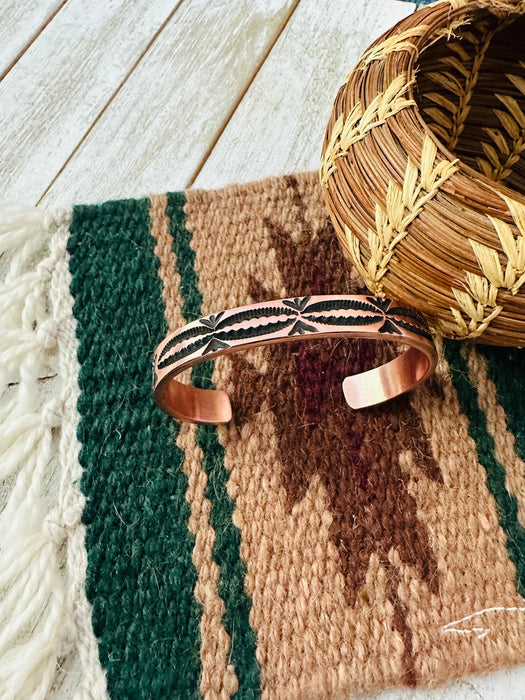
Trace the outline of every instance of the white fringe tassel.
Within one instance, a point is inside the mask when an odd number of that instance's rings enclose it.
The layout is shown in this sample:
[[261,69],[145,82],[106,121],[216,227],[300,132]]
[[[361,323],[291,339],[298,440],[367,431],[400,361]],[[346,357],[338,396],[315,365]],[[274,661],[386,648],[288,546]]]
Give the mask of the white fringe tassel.
[[99,662],[97,644],[91,625],[91,609],[84,592],[87,559],[81,520],[84,498],[79,489],[81,470],[78,459],[79,447],[77,436],[78,361],[66,244],[71,216],[63,210],[50,214],[34,208],[0,203],[0,699],[5,700],[37,700],[47,698],[73,698],[80,700],[107,698],[105,677]]

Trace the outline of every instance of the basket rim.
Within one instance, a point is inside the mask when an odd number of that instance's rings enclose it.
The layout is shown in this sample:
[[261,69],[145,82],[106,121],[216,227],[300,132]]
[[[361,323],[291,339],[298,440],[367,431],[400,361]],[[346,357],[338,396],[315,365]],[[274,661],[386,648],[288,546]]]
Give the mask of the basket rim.
[[[443,10],[439,19],[447,20],[446,22],[429,25],[427,31],[418,37],[414,37],[414,43],[418,52],[406,52],[406,64],[400,67],[400,72],[405,71],[409,82],[407,94],[414,103],[413,114],[425,134],[430,137],[441,152],[450,160],[457,160],[460,167],[458,174],[468,175],[472,180],[479,182],[491,189],[495,194],[513,199],[525,204],[525,194],[502,183],[496,183],[490,178],[466,163],[455,153],[446,146],[430,128],[424,119],[414,94],[417,81],[417,61],[422,52],[439,39],[435,39],[428,44],[428,38],[440,29],[444,29],[455,19],[478,12],[490,12],[485,5],[480,4],[474,0],[456,9],[452,8],[449,0],[445,0],[417,10],[424,16],[430,15],[439,9]],[[394,29],[401,27],[407,21],[407,17],[398,23]],[[516,19],[525,16],[525,12],[516,13]]]

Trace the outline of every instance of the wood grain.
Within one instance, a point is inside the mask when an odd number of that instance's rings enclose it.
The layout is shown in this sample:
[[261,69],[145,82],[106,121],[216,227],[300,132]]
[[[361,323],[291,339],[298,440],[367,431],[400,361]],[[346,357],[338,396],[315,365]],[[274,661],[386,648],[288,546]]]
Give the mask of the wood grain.
[[37,3],[24,0],[3,0],[1,9],[0,32],[0,80],[2,80],[8,70],[13,66],[24,51],[40,33],[64,4],[66,0],[41,0]]
[[182,188],[211,146],[293,10],[295,0],[233,0],[228,3],[211,3],[207,0],[185,1],[173,21],[167,25],[151,50],[140,64],[44,197],[42,202],[88,201],[145,194]]
[[[159,0],[153,3],[146,0],[86,3],[82,0],[70,0],[34,42],[0,84],[0,103],[2,107],[2,128],[0,132],[0,161],[1,165],[0,195],[35,203],[87,131],[92,125],[174,7],[174,0]],[[100,177],[99,165],[91,161],[88,168],[93,181]]]
[[367,46],[383,32],[414,10],[414,4],[389,0],[353,0],[351,5],[345,0],[332,0],[322,3],[312,0],[302,0],[298,8],[194,182],[195,187],[219,187],[231,182],[245,182],[267,176],[318,169],[323,138],[338,87]]

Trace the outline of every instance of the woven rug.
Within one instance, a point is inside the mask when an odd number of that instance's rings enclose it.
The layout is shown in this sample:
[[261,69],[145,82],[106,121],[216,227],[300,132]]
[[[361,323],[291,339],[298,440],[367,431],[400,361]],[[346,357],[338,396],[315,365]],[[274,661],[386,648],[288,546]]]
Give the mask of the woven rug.
[[525,460],[524,351],[438,342],[440,361],[436,375],[417,390],[385,405],[355,412],[344,404],[341,379],[384,359],[385,347],[367,341],[312,341],[258,348],[197,366],[185,379],[200,387],[224,387],[231,397],[235,419],[224,427],[178,424],[154,406],[151,393],[151,354],[168,330],[217,310],[286,296],[363,292],[362,283],[340,251],[324,207],[316,173],[310,173],[212,191],[191,191],[75,208],[69,213],[5,207],[0,218],[1,429],[0,614],[0,687],[5,698],[192,698],[311,698],[346,697],[398,685],[428,685],[525,661]]

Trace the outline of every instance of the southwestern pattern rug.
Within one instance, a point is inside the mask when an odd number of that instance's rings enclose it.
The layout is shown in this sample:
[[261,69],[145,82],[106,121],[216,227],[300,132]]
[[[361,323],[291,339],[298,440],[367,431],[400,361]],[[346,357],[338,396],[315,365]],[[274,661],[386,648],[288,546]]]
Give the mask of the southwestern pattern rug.
[[0,404],[3,444],[0,528],[0,685],[6,698],[229,698],[341,698],[398,685],[428,685],[525,661],[525,410],[520,383],[525,375],[525,351],[438,342],[440,361],[436,375],[417,390],[382,406],[354,412],[344,403],[341,379],[384,359],[385,346],[364,341],[320,340],[258,348],[197,366],[185,376],[194,386],[225,388],[232,400],[234,419],[225,427],[178,424],[155,407],[151,393],[151,357],[167,331],[214,311],[284,296],[363,292],[362,282],[342,255],[327,216],[316,174],[310,173],[211,191],[190,191],[74,208],[72,213],[5,208],[0,232],[2,397]]

